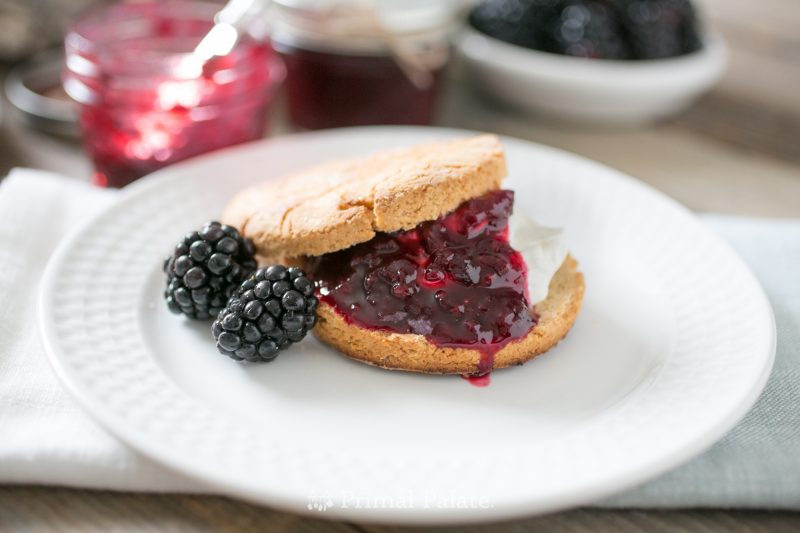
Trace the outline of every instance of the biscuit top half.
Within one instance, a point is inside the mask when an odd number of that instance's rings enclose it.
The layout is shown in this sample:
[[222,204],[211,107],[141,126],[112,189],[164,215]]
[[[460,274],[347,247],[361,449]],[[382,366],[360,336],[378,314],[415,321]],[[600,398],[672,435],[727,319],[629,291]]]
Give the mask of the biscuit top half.
[[498,137],[493,135],[480,135],[473,137],[427,143],[404,149],[381,152],[365,157],[335,161],[245,189],[234,197],[224,211],[223,220],[239,229],[244,235],[253,239],[261,258],[274,259],[321,255],[343,249],[372,239],[376,233],[410,229],[422,222],[435,219],[459,206],[462,202],[499,188],[506,171],[504,152]]

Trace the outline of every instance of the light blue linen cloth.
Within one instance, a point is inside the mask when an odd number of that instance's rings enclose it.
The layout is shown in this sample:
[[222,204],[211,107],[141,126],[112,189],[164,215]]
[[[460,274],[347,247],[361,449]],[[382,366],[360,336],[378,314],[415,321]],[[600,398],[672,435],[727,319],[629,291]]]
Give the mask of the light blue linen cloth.
[[[762,395],[743,421],[706,452],[682,466],[648,483],[603,502],[604,507],[735,507],[800,510],[800,220],[756,219],[704,214],[703,221],[733,247],[749,266],[761,283],[773,307],[777,329],[777,352],[773,371]],[[742,309],[742,327],[747,327],[747,309]]]

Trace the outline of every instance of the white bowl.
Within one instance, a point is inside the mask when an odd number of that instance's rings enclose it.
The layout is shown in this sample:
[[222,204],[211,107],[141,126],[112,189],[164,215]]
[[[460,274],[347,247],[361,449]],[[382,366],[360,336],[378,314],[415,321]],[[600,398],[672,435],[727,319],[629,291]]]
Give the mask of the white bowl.
[[611,124],[634,124],[654,120],[680,111],[713,85],[723,73],[727,63],[727,50],[723,41],[717,34],[708,34],[701,49],[696,52],[673,58],[654,60],[596,60],[566,56],[529,49],[504,42],[467,27],[459,37],[458,46],[467,66],[468,74],[480,90],[519,109],[572,122]]

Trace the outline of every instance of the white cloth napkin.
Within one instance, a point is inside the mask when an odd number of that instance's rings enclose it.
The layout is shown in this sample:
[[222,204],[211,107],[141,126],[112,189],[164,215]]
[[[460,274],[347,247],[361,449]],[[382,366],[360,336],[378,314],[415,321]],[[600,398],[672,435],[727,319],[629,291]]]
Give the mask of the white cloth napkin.
[[[116,193],[38,171],[16,170],[0,184],[0,382],[0,483],[36,483],[122,490],[209,492],[199,484],[153,463],[116,441],[84,414],[61,387],[49,366],[38,336],[35,312],[37,286],[48,257],[62,236],[80,221],[110,203]],[[705,454],[656,480],[600,504],[615,507],[682,507],[704,506],[800,509],[800,308],[800,221],[773,221],[714,216],[704,220],[735,247],[761,280],[774,306],[778,325],[778,359],[765,393],[745,420]]]
[[48,362],[39,337],[36,321],[36,296],[38,284],[50,254],[64,235],[79,222],[112,202],[116,193],[40,171],[16,169],[0,183],[0,483],[35,483],[126,490],[189,490],[198,487],[122,445],[84,414],[60,384]]

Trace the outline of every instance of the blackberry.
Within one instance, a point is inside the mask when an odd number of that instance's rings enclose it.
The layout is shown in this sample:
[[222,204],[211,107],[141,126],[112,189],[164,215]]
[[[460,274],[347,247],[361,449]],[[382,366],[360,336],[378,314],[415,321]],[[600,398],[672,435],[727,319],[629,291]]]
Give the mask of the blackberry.
[[251,240],[241,236],[235,228],[218,222],[208,222],[198,231],[190,232],[176,246],[172,255],[165,260],[163,268],[166,275],[166,289],[164,294],[168,308],[174,313],[201,320],[216,317],[220,310],[225,307],[230,297],[244,279],[251,275],[257,266],[254,256],[256,250]]
[[280,264],[259,269],[242,283],[212,325],[212,332],[219,352],[237,361],[268,362],[276,358],[280,350],[288,348],[292,343],[299,342],[315,326],[318,301],[314,295],[315,285],[300,268],[286,268]]
[[509,43],[530,48],[540,48],[540,41],[541,13],[555,1],[553,0],[492,0],[482,2],[471,11],[469,18],[469,22],[475,29],[492,37]]
[[689,0],[618,0],[620,15],[633,55],[637,59],[658,59],[682,55],[696,51],[702,46],[699,34],[699,23],[697,15]]
[[698,18],[690,0],[485,0],[470,13],[470,24],[478,30],[492,37],[516,45],[564,55],[604,59],[656,59],[681,55],[695,51],[701,47]]
[[477,6],[470,15],[470,22],[476,29],[493,37],[520,46],[565,55],[597,58],[626,59],[630,53],[622,34],[614,0],[487,0]]
[[558,2],[543,19],[541,31],[540,50],[571,56],[601,59],[629,59],[631,54],[628,44],[625,40],[615,2],[607,0],[566,0]]

